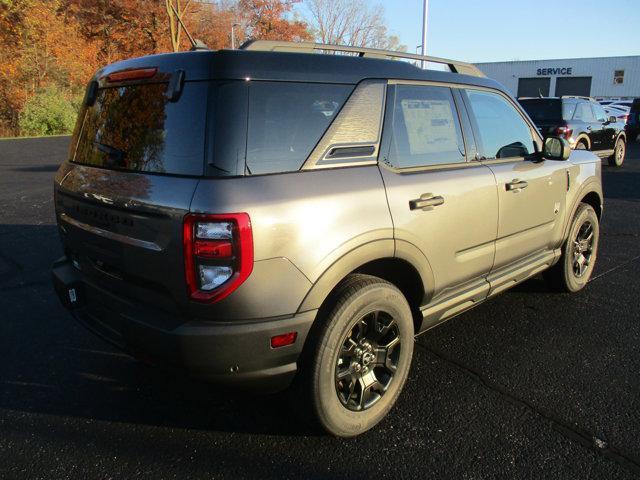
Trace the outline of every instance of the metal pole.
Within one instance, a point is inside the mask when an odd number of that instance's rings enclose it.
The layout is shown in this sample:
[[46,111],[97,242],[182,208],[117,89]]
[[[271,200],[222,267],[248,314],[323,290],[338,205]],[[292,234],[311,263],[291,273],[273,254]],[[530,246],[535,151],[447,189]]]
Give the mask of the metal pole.
[[235,34],[234,29],[236,25],[237,24],[232,24],[231,29],[231,49],[235,49]]
[[[423,15],[422,36],[421,55],[424,56],[426,55],[427,31],[428,27],[428,10],[429,0],[423,0]],[[426,66],[426,63],[423,59],[422,65],[423,70]]]

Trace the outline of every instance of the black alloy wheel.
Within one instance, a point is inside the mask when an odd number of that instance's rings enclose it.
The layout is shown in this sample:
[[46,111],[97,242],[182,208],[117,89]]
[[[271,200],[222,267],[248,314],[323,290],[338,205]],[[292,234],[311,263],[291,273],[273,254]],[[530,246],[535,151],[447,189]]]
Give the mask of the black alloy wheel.
[[356,322],[341,343],[341,347],[336,360],[335,375],[336,392],[341,403],[351,411],[361,411],[369,408],[382,398],[393,380],[397,369],[401,348],[400,332],[394,319],[389,313],[382,311],[375,311],[365,315]]
[[573,242],[573,272],[576,278],[580,278],[583,277],[589,268],[593,254],[594,242],[594,227],[590,220],[586,220],[579,229],[575,239]]

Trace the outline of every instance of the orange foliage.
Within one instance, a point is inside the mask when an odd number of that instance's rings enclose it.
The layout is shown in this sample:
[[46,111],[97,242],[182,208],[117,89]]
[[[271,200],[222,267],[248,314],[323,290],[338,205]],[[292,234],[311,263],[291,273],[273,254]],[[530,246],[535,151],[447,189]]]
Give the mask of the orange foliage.
[[[0,0],[0,134],[17,133],[17,118],[26,100],[40,89],[52,85],[58,86],[71,99],[81,95],[85,84],[99,67],[118,60],[172,50],[169,23],[165,0]],[[311,38],[305,23],[287,18],[297,0],[220,0],[216,2],[200,2],[196,0],[181,0],[183,8],[188,5],[183,20],[194,37],[203,41],[212,49],[229,48],[231,44],[231,30],[234,23],[236,46],[248,38],[303,40]],[[183,33],[180,45],[185,50],[191,46]]]
[[289,21],[285,16],[290,13],[295,3],[299,3],[301,0],[240,0],[240,8],[247,13],[252,38],[272,40],[279,40],[298,41],[311,39],[311,35],[307,29],[307,25],[303,22],[297,20]]

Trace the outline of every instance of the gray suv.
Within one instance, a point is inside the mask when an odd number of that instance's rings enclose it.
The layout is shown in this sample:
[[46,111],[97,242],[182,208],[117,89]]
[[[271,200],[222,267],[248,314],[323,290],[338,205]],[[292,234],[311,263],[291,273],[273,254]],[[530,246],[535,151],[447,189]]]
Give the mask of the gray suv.
[[[584,288],[595,266],[602,209],[601,164],[590,151],[571,151],[565,138],[542,138],[531,120],[504,88],[469,64],[395,52],[326,45],[257,41],[234,51],[197,51],[137,58],[110,65],[97,72],[87,89],[68,157],[55,176],[55,209],[65,255],[53,265],[53,281],[62,303],[89,329],[139,359],[209,381],[268,392],[291,386],[307,400],[298,402],[331,434],[354,437],[375,425],[392,408],[408,376],[416,335],[541,272],[554,289],[574,292]],[[404,60],[439,62],[449,71],[426,70]]]

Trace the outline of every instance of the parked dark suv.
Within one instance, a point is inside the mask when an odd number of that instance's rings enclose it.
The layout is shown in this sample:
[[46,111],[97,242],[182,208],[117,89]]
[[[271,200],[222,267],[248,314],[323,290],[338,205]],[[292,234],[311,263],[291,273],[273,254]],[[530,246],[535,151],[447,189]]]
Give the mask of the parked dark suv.
[[610,165],[619,167],[623,164],[626,151],[627,138],[625,132],[625,125],[613,116],[608,116],[602,106],[593,99],[586,97],[571,97],[557,98],[519,98],[520,103],[545,137],[551,135],[560,136],[568,140],[572,148],[590,150],[600,157],[608,159]]
[[[53,265],[53,280],[60,298],[82,324],[136,357],[210,381],[270,391],[293,385],[299,408],[308,408],[323,427],[337,436],[355,436],[379,422],[394,404],[408,375],[416,335],[543,271],[553,289],[576,292],[587,284],[596,260],[602,207],[601,162],[591,152],[572,152],[564,138],[543,138],[511,96],[471,65],[439,59],[453,72],[423,70],[393,57],[426,60],[416,55],[327,45],[256,42],[234,51],[198,51],[125,60],[100,70],[89,85],[68,158],[55,176],[55,208],[65,256]],[[316,51],[345,51],[356,55],[325,55]]]
[[640,98],[636,98],[633,102],[629,114],[627,121],[626,129],[627,137],[631,143],[638,139],[638,135],[640,135]]

